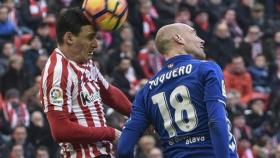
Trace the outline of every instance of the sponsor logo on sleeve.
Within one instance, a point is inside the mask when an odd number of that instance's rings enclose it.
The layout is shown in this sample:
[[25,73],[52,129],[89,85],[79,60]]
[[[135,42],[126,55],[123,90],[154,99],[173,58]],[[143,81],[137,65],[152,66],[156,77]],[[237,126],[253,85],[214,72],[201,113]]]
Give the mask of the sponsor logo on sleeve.
[[52,87],[50,91],[49,99],[51,104],[59,106],[62,106],[63,104],[63,90],[59,87]]

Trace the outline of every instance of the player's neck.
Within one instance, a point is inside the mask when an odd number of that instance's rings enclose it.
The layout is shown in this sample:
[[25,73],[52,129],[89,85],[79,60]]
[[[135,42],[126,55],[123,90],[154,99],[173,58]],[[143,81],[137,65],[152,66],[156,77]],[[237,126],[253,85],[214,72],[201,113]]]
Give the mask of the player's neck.
[[59,49],[64,56],[68,59],[72,61],[77,62],[74,54],[72,53],[72,49],[69,48],[69,47],[62,45],[63,46],[58,46]]
[[181,55],[185,55],[189,54],[184,51],[173,50],[175,51],[170,51],[166,54],[164,56],[166,60],[167,60],[176,56]]

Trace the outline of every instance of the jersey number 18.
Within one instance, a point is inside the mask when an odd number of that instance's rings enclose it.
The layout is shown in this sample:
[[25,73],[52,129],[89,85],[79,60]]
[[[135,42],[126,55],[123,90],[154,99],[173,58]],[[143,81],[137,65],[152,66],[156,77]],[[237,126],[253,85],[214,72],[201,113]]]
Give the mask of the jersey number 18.
[[[183,85],[180,85],[173,90],[169,97],[170,98],[167,98],[165,92],[162,92],[157,94],[153,96],[152,97],[153,104],[157,104],[159,107],[160,112],[164,121],[164,126],[169,135],[170,138],[175,136],[177,135],[176,130],[174,126],[175,122],[179,129],[185,132],[189,132],[196,128],[196,127],[198,123],[197,114],[195,109],[192,103],[191,103],[189,91],[187,87]],[[167,102],[168,100],[172,108],[174,108],[175,112],[174,117],[173,119]],[[187,114],[187,118],[188,122],[186,122],[183,113],[186,112]]]

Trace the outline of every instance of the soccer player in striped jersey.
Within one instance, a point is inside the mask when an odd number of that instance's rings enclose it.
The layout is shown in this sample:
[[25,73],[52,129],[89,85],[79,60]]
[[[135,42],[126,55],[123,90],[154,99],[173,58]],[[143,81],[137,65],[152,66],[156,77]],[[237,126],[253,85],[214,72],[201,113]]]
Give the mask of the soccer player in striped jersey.
[[118,154],[119,158],[134,158],[133,151],[134,146],[149,124],[153,125],[162,142],[164,157],[169,158],[237,158],[235,139],[233,137],[230,131],[230,126],[226,115],[225,106],[226,94],[224,86],[223,74],[219,66],[213,62],[198,60],[205,58],[203,47],[204,41],[197,36],[195,30],[188,25],[176,23],[162,27],[158,32],[156,38],[156,45],[159,51],[164,55],[167,60],[163,67],[144,87],[138,94],[133,104],[131,116],[124,128],[118,146]]
[[112,155],[112,141],[117,141],[120,135],[120,131],[107,126],[103,110],[103,102],[124,115],[128,116],[131,110],[131,103],[121,91],[107,82],[94,64],[91,59],[93,50],[98,46],[96,38],[97,31],[83,15],[82,11],[78,8],[72,8],[62,12],[58,19],[56,28],[58,47],[54,50],[50,56],[42,73],[42,79],[40,91],[41,100],[50,125],[53,138],[58,142],[61,148],[62,157],[67,158],[110,158]]

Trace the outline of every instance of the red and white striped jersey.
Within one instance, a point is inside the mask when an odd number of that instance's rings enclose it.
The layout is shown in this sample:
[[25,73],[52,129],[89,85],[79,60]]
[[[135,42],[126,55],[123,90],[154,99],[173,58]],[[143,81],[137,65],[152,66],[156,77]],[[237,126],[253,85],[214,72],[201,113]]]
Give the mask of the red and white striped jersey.
[[[44,107],[44,112],[56,110],[57,111],[63,111],[68,113],[71,121],[87,127],[106,127],[106,120],[105,120],[100,92],[100,84],[108,90],[109,84],[94,65],[91,60],[84,64],[80,65],[66,58],[57,47],[50,56],[42,73],[42,77],[41,90],[40,89],[42,103]],[[63,157],[79,158],[77,157],[95,157],[102,154],[107,155],[111,155],[112,145],[108,140],[90,144],[82,144],[60,143],[61,149]],[[66,131],[70,129],[65,129]]]

